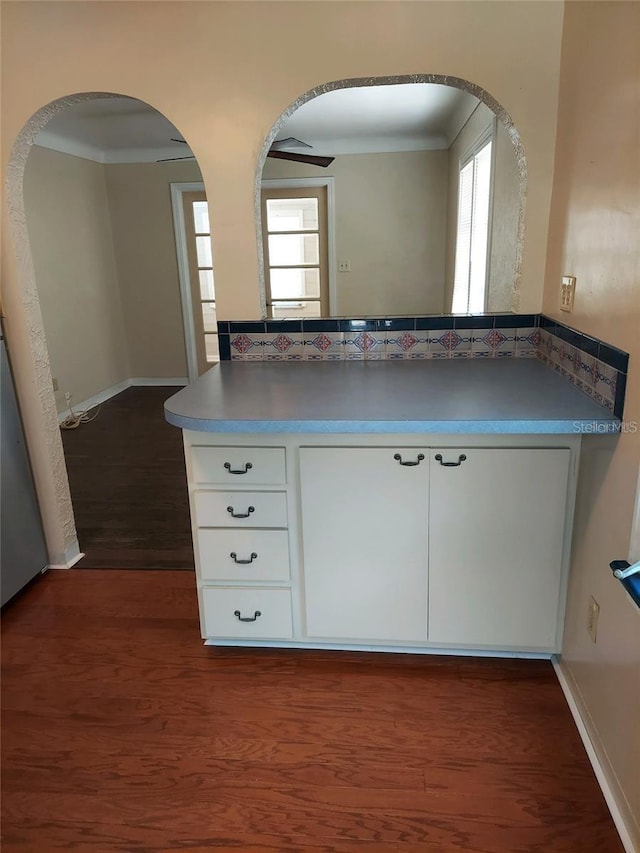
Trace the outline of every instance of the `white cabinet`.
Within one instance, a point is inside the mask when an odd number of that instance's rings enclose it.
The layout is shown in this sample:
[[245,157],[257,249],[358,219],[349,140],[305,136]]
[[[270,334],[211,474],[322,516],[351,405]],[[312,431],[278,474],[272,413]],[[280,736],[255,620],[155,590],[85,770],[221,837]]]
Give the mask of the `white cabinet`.
[[260,447],[253,446],[256,436],[213,434],[184,431],[202,635],[210,643],[312,647],[402,649],[421,651],[474,650],[550,654],[560,649],[580,436],[260,435]]
[[288,589],[259,588],[255,587],[204,587],[202,591],[202,603],[206,636],[222,638],[255,639],[289,639],[292,635],[291,597]]
[[197,537],[201,576],[203,580],[215,581],[220,580],[238,582],[249,580],[254,581],[288,581],[290,577],[289,542],[287,530],[198,528]]
[[202,633],[203,637],[217,640],[257,642],[291,639],[293,635],[286,481],[285,450],[279,447],[208,446],[204,435],[204,444],[185,442]]
[[325,448],[301,447],[300,464],[306,629],[309,637],[378,641],[426,642],[427,636],[427,571],[428,467],[422,451],[402,450],[403,461],[416,462],[419,454],[424,458],[416,465],[400,465],[397,448]]
[[560,596],[570,451],[566,449],[448,449],[431,451],[429,533],[429,641],[443,645],[467,644],[484,647],[552,648],[555,644]]

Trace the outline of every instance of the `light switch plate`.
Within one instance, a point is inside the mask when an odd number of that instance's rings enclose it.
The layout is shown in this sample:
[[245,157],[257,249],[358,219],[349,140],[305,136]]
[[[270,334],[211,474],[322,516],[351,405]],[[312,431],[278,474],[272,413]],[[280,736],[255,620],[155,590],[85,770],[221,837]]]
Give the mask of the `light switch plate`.
[[576,280],[575,276],[563,276],[562,279],[560,305],[560,310],[571,313],[573,311],[575,292]]

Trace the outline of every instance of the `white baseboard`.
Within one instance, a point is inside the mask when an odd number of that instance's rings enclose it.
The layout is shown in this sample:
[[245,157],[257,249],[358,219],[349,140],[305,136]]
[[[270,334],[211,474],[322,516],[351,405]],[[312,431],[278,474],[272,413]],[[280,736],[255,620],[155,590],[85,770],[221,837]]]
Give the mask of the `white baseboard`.
[[552,659],[553,666],[598,782],[623,845],[626,853],[638,853],[640,849],[640,831],[609,760],[573,677],[556,655]]
[[61,560],[59,563],[52,563],[47,566],[47,569],[67,570],[73,567],[81,558],[85,556],[80,550],[78,541],[74,538],[73,543],[66,548]]
[[[87,399],[77,403],[72,400],[73,408],[75,412],[82,412],[93,408],[125,390],[131,386],[131,381],[127,379],[110,387]],[[58,420],[61,424],[68,416],[72,414],[70,408],[58,414]]]
[[[172,377],[168,378],[144,377],[137,377],[127,379],[110,387],[87,399],[77,403],[72,400],[73,408],[76,413],[87,411],[105,402],[128,388],[133,386],[140,387],[146,386],[150,387],[165,386],[171,387],[188,385],[189,381],[187,377]],[[58,422],[61,423],[72,413],[70,409],[66,410],[58,414]]]
[[189,384],[189,380],[188,377],[155,378],[137,377],[135,378],[131,378],[129,381],[132,386],[185,386]]

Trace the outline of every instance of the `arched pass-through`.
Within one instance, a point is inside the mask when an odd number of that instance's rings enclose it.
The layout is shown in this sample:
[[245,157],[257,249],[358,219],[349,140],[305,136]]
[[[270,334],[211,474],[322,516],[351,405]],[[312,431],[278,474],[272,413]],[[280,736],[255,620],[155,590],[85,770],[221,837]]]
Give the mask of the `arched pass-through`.
[[379,77],[355,78],[332,81],[318,86],[306,92],[289,105],[275,122],[262,147],[257,162],[254,184],[254,196],[256,231],[259,265],[260,291],[263,308],[266,312],[263,242],[261,216],[261,187],[263,171],[269,149],[282,128],[295,111],[311,100],[327,93],[341,89],[416,84],[435,84],[457,88],[474,96],[491,110],[504,128],[514,148],[518,181],[519,209],[512,290],[511,309],[517,312],[520,304],[520,286],[525,223],[525,213],[527,186],[527,168],[524,148],[519,134],[509,113],[496,99],[480,86],[462,78],[437,74],[417,74]]
[[48,548],[50,566],[66,568],[78,560],[80,553],[54,394],[50,364],[27,225],[24,192],[25,168],[37,136],[51,120],[70,108],[82,103],[102,99],[136,97],[128,94],[105,92],[82,92],[58,98],[37,110],[21,129],[13,144],[7,166],[6,182],[7,232],[11,243],[12,279],[6,287],[11,289],[11,298],[6,298],[6,307],[12,310],[13,318],[7,310],[8,341],[11,352],[11,333],[15,331],[14,365],[17,377],[18,392],[24,405],[23,414]]

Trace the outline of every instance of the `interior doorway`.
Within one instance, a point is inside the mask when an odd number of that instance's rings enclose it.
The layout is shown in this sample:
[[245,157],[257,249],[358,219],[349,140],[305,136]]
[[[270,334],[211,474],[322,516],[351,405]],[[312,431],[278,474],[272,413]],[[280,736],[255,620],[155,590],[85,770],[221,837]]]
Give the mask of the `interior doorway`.
[[125,96],[83,97],[56,113],[33,139],[24,170],[23,199],[39,309],[44,329],[46,367],[50,374],[55,417],[60,426],[76,534],[83,556],[77,564],[79,568],[193,568],[187,493],[180,433],[164,422],[163,401],[188,381],[175,248],[172,232],[170,184],[180,178],[202,178],[193,156],[169,156],[185,152],[179,132],[166,118],[145,103]]

